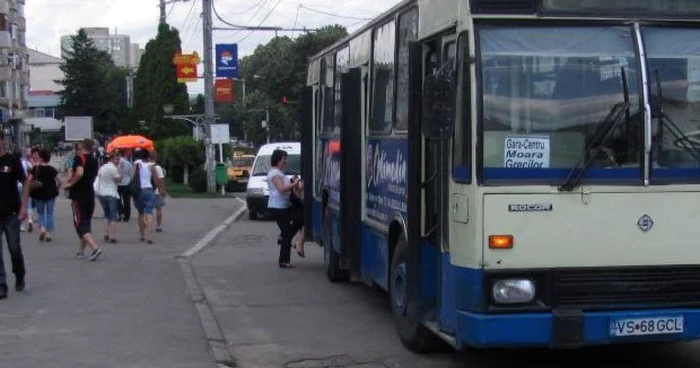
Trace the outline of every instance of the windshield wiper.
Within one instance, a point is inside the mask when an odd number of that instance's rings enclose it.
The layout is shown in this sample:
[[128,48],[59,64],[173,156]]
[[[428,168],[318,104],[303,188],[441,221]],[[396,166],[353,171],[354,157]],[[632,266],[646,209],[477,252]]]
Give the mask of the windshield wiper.
[[[664,127],[672,134],[676,142],[680,143],[680,147],[684,149],[698,162],[700,162],[700,155],[694,145],[675,123],[664,111],[663,102],[663,92],[658,68],[655,72],[655,76],[657,87],[658,102],[656,103],[652,115],[658,118],[662,132]],[[662,135],[658,140],[662,140]]]
[[616,124],[625,111],[629,106],[629,102],[618,102],[613,107],[603,122],[599,124],[592,139],[586,147],[585,152],[592,152],[588,158],[584,155],[579,161],[569,172],[564,182],[557,188],[561,191],[571,191],[578,185],[593,161],[597,158],[599,154]]
[[[584,156],[579,161],[569,172],[565,180],[558,188],[559,191],[572,191],[579,183],[592,163],[598,156],[603,147],[620,118],[625,113],[626,119],[630,120],[629,108],[630,104],[629,99],[629,93],[626,75],[624,67],[621,67],[621,79],[623,90],[624,100],[615,104],[606,117],[598,126],[593,136],[586,147]],[[591,151],[590,157],[585,156]]]

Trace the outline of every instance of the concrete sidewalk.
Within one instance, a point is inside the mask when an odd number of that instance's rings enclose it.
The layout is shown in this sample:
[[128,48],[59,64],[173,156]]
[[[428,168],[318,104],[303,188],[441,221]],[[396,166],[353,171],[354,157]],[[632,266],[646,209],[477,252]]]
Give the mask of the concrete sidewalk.
[[456,367],[455,354],[436,356],[417,356],[406,350],[395,333],[386,295],[363,285],[353,284],[332,284],[327,280],[323,263],[323,250],[315,244],[307,244],[306,259],[300,259],[293,250],[292,259],[298,269],[279,269],[277,263],[279,248],[276,243],[279,230],[274,222],[240,220],[194,259],[193,263],[197,276],[239,367],[246,368],[358,367],[369,368],[389,367],[442,368]]
[[[57,230],[52,243],[39,243],[37,233],[22,233],[22,243],[28,271],[26,292],[16,293],[12,287],[8,300],[0,301],[0,366],[16,368],[54,367],[63,368],[94,367],[194,368],[217,367],[209,353],[207,342],[176,257],[191,247],[243,205],[235,199],[167,199],[163,233],[157,233],[153,246],[140,242],[135,218],[129,224],[119,223],[118,245],[104,245],[105,253],[96,263],[75,259],[77,237],[72,227],[69,203],[60,197],[56,207]],[[102,220],[95,219],[93,229],[99,242],[102,238]],[[6,271],[11,272],[9,257],[5,250]],[[9,274],[9,284],[14,285],[14,276]],[[95,216],[103,216],[99,206]]]
[[700,363],[700,343],[616,346],[575,350],[522,349],[516,350],[487,350],[469,349],[465,352],[430,355],[414,355],[403,347],[395,331],[387,295],[362,284],[330,284],[325,275],[322,249],[315,244],[307,244],[306,259],[300,259],[294,251],[292,260],[298,268],[289,270],[277,268],[278,247],[275,242],[279,231],[273,222],[241,220],[225,232],[209,247],[196,256],[193,262],[198,279],[239,367],[246,368],[451,368],[570,367],[576,365],[593,368],[640,367],[697,367]]

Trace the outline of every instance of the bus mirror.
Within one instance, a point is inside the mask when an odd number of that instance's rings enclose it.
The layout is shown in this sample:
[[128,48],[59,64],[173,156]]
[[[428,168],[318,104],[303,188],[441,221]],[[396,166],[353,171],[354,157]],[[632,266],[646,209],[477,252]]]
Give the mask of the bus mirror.
[[422,120],[421,124],[423,135],[428,139],[438,140],[450,138],[452,134],[454,118],[454,106],[455,100],[454,87],[454,83],[450,73],[439,73],[430,74],[424,78],[422,105]]

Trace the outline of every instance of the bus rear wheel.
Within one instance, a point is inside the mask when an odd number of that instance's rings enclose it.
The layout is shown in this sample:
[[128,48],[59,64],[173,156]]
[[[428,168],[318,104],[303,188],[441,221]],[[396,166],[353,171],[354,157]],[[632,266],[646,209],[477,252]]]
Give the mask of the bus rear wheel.
[[413,302],[408,299],[408,273],[413,272],[408,266],[408,245],[405,236],[401,235],[397,242],[392,259],[390,281],[390,291],[391,307],[395,326],[398,334],[403,344],[410,350],[415,353],[427,353],[440,350],[444,343],[434,334],[418,321],[411,318],[407,312]]

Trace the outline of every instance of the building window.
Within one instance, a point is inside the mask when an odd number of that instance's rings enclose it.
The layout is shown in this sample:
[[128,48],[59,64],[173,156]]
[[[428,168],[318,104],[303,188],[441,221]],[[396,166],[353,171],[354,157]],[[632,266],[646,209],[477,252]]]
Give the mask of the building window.
[[8,82],[4,81],[2,82],[0,82],[0,98],[7,98],[8,96]]
[[8,15],[6,14],[0,14],[0,31],[8,31]]

